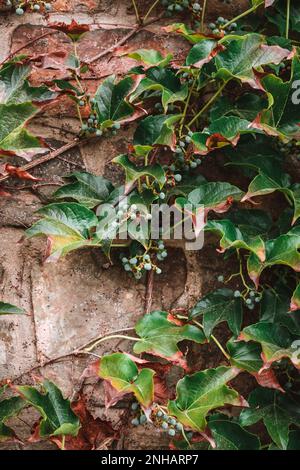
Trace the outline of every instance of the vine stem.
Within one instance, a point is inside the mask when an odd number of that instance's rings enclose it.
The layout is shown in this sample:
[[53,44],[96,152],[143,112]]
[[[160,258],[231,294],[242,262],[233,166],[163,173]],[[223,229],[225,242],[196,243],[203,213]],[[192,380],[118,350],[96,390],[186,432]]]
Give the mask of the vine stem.
[[[132,341],[142,341],[142,339],[125,335],[121,335],[115,334],[117,335],[111,335],[103,337],[94,342],[91,346],[87,347],[86,347],[82,350],[84,353],[92,351],[93,349],[103,342],[112,339],[124,339]],[[81,352],[80,350],[78,350],[79,354]]]
[[61,448],[61,450],[65,450],[65,435],[62,435]]
[[[212,339],[223,354],[226,358],[229,362],[230,360],[230,356],[225,350],[219,341],[214,335],[210,335],[211,339]],[[192,320],[194,324],[201,328],[203,330],[204,328],[202,324],[195,320]]]
[[160,1],[161,0],[156,0],[149,9],[143,19],[143,22],[147,21],[146,20],[149,16],[153,10]]
[[187,126],[190,127],[206,110],[211,106],[221,93],[225,87],[227,83],[227,81],[223,83],[217,91],[211,98],[201,109],[192,119],[188,124]]
[[132,0],[132,3],[134,8],[135,14],[137,21],[138,24],[142,23],[141,22],[140,16],[138,10],[136,3],[136,1],[134,0]]
[[183,112],[182,118],[181,118],[180,122],[179,135],[182,136],[182,132],[185,118],[187,113],[188,107],[193,91],[197,78],[198,77],[195,77],[192,85],[190,89],[189,94],[187,98]]
[[288,40],[289,36],[289,32],[290,16],[290,12],[291,0],[287,0],[287,10],[286,27],[286,37]]
[[201,18],[201,30],[203,33],[204,27],[205,14],[206,12],[207,0],[204,0],[203,3],[202,13]]
[[258,4],[253,6],[249,9],[245,11],[231,20],[229,21],[221,27],[221,29],[225,29],[233,23],[246,16],[254,11],[260,6],[264,4],[264,0],[263,0]]
[[153,297],[154,275],[154,273],[153,269],[147,273],[147,284],[145,302],[145,314],[149,314],[151,310],[152,303]]

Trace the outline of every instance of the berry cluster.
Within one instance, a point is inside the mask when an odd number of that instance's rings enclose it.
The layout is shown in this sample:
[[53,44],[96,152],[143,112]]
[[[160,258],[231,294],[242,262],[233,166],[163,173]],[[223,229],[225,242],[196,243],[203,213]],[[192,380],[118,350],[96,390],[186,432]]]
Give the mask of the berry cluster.
[[162,241],[158,241],[157,247],[153,247],[150,255],[148,251],[141,253],[139,250],[129,258],[122,254],[120,255],[121,261],[126,272],[133,273],[134,278],[138,280],[142,278],[143,274],[152,270],[158,275],[162,273],[162,269],[156,265],[155,261],[154,263],[155,254],[158,261],[164,261],[168,254]]
[[155,417],[157,423],[160,427],[162,429],[167,432],[169,436],[173,437],[177,434],[182,432],[183,428],[181,423],[177,422],[175,418],[167,414],[160,409],[159,408],[156,412]]
[[197,14],[201,13],[202,9],[201,5],[193,0],[161,0],[161,4],[165,7],[167,16],[171,16],[174,13],[180,13],[187,9],[191,10],[194,14],[199,15]]
[[[233,294],[234,298],[243,298],[244,302],[246,306],[249,310],[253,310],[254,309],[256,304],[258,304],[261,300],[261,294],[253,290],[242,292],[239,290],[235,290]],[[224,283],[224,276],[220,274],[217,278],[217,282]]]
[[231,24],[226,28],[224,28],[224,24],[225,26],[228,22],[228,20],[222,17],[218,17],[215,23],[211,23],[210,22],[209,27],[213,34],[218,35],[220,34],[221,30],[224,31],[224,34],[229,34],[233,32],[237,29],[237,23],[233,23]]
[[131,420],[131,424],[134,426],[137,426],[146,424],[147,420],[147,418],[145,414],[141,413],[141,411],[138,403],[137,402],[133,402],[135,403],[132,403],[131,408],[132,411],[136,411],[138,412],[138,416],[137,416]]
[[10,0],[6,0],[6,5],[10,7],[13,6],[13,3],[16,3],[15,8],[15,13],[20,16],[24,14],[27,9],[31,9],[33,11],[37,12],[43,10],[47,12],[51,11],[52,7],[51,4],[40,0],[25,2],[21,0],[21,1],[14,2]]
[[[95,134],[97,136],[102,136],[106,132],[110,131],[112,135],[116,135],[118,130],[121,128],[121,124],[119,122],[115,122],[108,128],[104,129],[98,121],[97,117],[97,113],[95,107],[95,101],[93,98],[89,101],[91,108],[91,112],[88,118],[84,124],[83,122],[81,129],[83,133]],[[88,103],[88,96],[86,100],[82,98],[77,101],[78,105],[81,107],[85,107]]]

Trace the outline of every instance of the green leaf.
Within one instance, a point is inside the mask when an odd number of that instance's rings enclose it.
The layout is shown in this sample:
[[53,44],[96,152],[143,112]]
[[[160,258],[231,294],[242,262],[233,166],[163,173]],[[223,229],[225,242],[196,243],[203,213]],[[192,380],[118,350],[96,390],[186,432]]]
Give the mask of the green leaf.
[[278,324],[264,322],[260,322],[244,328],[239,337],[239,339],[246,341],[254,341],[260,343],[262,348],[262,357],[264,364],[264,368],[269,368],[272,363],[279,361],[283,358],[289,358],[296,368],[300,368],[299,345],[288,329]]
[[287,450],[300,450],[300,430],[292,430],[289,434],[289,441],[288,443]]
[[261,273],[266,268],[275,265],[286,265],[298,272],[300,271],[300,255],[299,251],[300,245],[300,236],[290,232],[282,235],[275,239],[266,241],[265,243],[266,251],[266,258],[264,262],[261,262],[257,256],[252,253],[248,259],[247,267],[249,275],[253,282],[258,286]]
[[238,406],[242,406],[243,401],[237,392],[225,385],[238,374],[237,369],[222,366],[215,369],[208,369],[204,371],[198,372],[190,376],[186,376],[178,382],[176,390],[177,394],[176,399],[168,402],[168,410],[169,414],[174,415],[184,426],[196,431],[202,432],[206,426],[206,417],[209,412],[214,409],[229,404]]
[[248,84],[255,88],[261,89],[260,79],[254,71],[263,71],[262,65],[274,64],[278,64],[290,55],[290,51],[277,46],[269,46],[265,44],[265,37],[258,34],[253,33],[242,36],[234,36],[236,35],[227,36],[222,40],[222,44],[227,48],[218,54],[215,60],[217,71],[215,76],[226,81],[231,79],[235,79]]
[[300,415],[299,406],[288,396],[277,391],[263,388],[256,388],[249,396],[248,401],[251,408],[243,410],[240,416],[240,424],[243,426],[251,426],[262,419],[271,438],[280,449],[286,449],[288,444],[289,432],[289,426],[292,424],[300,425]]
[[55,98],[57,94],[50,91],[47,86],[43,85],[38,87],[32,87],[27,80],[30,72],[30,67],[27,65],[22,65],[10,62],[8,62],[0,69],[0,103],[5,104],[18,104],[31,101],[34,102],[43,102],[51,100]]
[[115,84],[116,77],[112,75],[103,82],[98,89],[94,97],[97,114],[97,118],[103,127],[108,127],[112,125],[114,121],[122,120],[124,118],[133,114],[133,108],[126,100],[133,86],[134,82],[131,77],[127,77]]
[[181,35],[186,39],[193,44],[195,44],[201,41],[206,40],[210,38],[215,38],[215,36],[211,34],[212,35],[207,35],[203,33],[196,32],[186,26],[186,24],[182,23],[174,23],[172,24],[167,26],[163,28],[166,32],[171,33],[169,32],[174,32]]
[[14,305],[7,303],[1,302],[0,300],[0,315],[17,314],[23,314],[26,312],[21,308],[17,307]]
[[265,211],[257,209],[236,209],[238,210],[233,210],[227,213],[226,217],[235,225],[239,228],[244,236],[252,238],[258,236],[265,237],[268,233],[272,224],[272,219],[269,213]]
[[142,79],[135,91],[134,91],[130,97],[130,102],[132,102],[138,98],[141,94],[147,91],[159,91],[162,96],[162,103],[165,113],[167,113],[169,104],[185,100],[188,94],[188,85],[181,85],[180,79],[175,74],[172,70],[167,68],[153,67],[146,72],[146,77]]
[[148,65],[155,66],[165,67],[169,64],[173,56],[170,52],[165,58],[159,51],[158,51],[154,49],[139,49],[135,51],[128,54],[127,53],[128,57],[135,59],[135,60],[143,62]]
[[285,327],[293,334],[300,335],[300,317],[298,311],[288,311],[290,310],[289,306],[291,294],[286,285],[276,285],[275,288],[264,289],[260,306],[260,321],[270,323],[279,324]]
[[267,100],[263,96],[252,93],[244,93],[243,95],[238,97],[231,101],[228,96],[221,96],[212,107],[210,113],[210,117],[212,121],[214,121],[225,116],[235,116],[248,121],[251,122],[257,117],[258,113],[264,109],[267,104]]
[[103,379],[108,380],[111,384],[118,392],[127,393],[133,393],[140,404],[147,408],[150,406],[153,401],[154,395],[154,390],[153,377],[155,373],[152,369],[144,368],[139,372],[139,371],[135,363],[126,354],[118,353],[114,353],[114,354],[103,356],[100,361],[99,376]]
[[28,102],[20,104],[0,104],[0,155],[8,152],[25,158],[29,158],[37,152],[44,151],[43,144],[40,139],[29,133],[24,127],[30,118],[34,116],[39,109]]
[[209,231],[217,233],[221,237],[220,244],[220,249],[217,251],[223,252],[231,248],[240,249],[244,249],[251,252],[255,253],[263,262],[265,259],[265,248],[264,243],[261,237],[257,236],[253,237],[247,235],[247,233],[242,233],[240,229],[233,224],[230,220],[223,219],[219,221],[215,220],[209,220],[205,227],[205,231]]
[[40,209],[38,213],[44,217],[26,231],[27,237],[46,235],[49,239],[49,244],[51,259],[56,259],[75,249],[85,246],[92,246],[93,242],[89,234],[90,229],[97,226],[98,220],[95,214],[89,209],[82,205],[75,203],[54,203]]
[[212,437],[214,438],[216,445],[217,450],[260,450],[260,441],[258,437],[250,433],[241,427],[238,423],[231,420],[224,414],[214,414],[209,419],[208,426],[212,433]]
[[203,297],[190,312],[189,317],[191,319],[197,318],[199,316],[203,315],[203,327],[206,337],[209,338],[216,326],[226,320],[231,331],[237,336],[239,335],[241,328],[243,311],[242,313],[242,302],[240,298],[234,298],[232,290],[224,288],[225,289],[219,289]]
[[5,425],[5,422],[12,417],[16,416],[24,407],[27,403],[20,397],[13,397],[0,401],[0,443],[4,441],[12,439],[16,436],[12,429]]
[[276,191],[279,191],[286,195],[293,203],[294,207],[294,214],[292,224],[296,222],[300,216],[300,191],[299,187],[294,190],[285,186],[288,180],[288,175],[282,174],[280,179],[275,177],[269,176],[262,172],[260,172],[253,180],[249,185],[248,190],[246,194],[242,200],[243,202],[254,197],[264,195],[270,194]]
[[41,437],[64,435],[76,436],[80,428],[80,423],[78,418],[74,413],[71,408],[69,400],[64,398],[61,392],[53,382],[45,380],[42,385],[42,391],[40,392],[37,388],[29,386],[20,386],[16,387],[23,398],[41,413],[42,419],[39,426],[39,433]]
[[192,141],[195,147],[195,154],[205,155],[211,151],[229,145],[237,145],[241,134],[247,134],[255,132],[254,128],[250,128],[250,122],[235,116],[224,116],[214,121],[202,132],[197,132],[192,135]]
[[299,133],[300,112],[299,97],[296,85],[300,79],[300,59],[296,56],[292,62],[291,76],[289,81],[285,81],[281,78],[274,75],[268,75],[262,79],[262,84],[269,97],[269,107],[262,112],[259,120],[255,122],[256,127],[263,130],[269,135],[279,136],[282,140],[290,140],[296,137]]
[[186,65],[190,66],[191,64],[195,67],[200,68],[206,63],[213,59],[223,48],[223,47],[219,45],[217,40],[213,39],[206,39],[199,42],[192,47],[186,59]]
[[101,176],[96,176],[89,173],[83,173],[77,172],[67,176],[67,178],[73,180],[74,182],[63,186],[56,191],[53,195],[54,198],[59,199],[64,199],[66,198],[75,200],[81,204],[91,209],[100,204],[108,201],[111,194],[114,189],[114,187],[110,181]]
[[253,374],[257,374],[264,364],[261,358],[261,347],[257,344],[253,342],[246,343],[242,341],[237,341],[232,339],[227,342],[227,349],[230,355],[230,361],[232,365]]
[[138,354],[145,352],[153,354],[167,359],[173,362],[185,365],[185,362],[182,358],[182,354],[177,345],[180,342],[184,340],[188,340],[200,343],[205,343],[206,339],[202,331],[195,326],[188,324],[180,326],[173,322],[171,317],[169,317],[167,312],[155,311],[150,314],[148,314],[138,321],[135,328],[137,334],[142,340],[135,343],[134,348],[134,352]]
[[214,211],[216,213],[222,213],[227,211],[231,206],[234,200],[240,200],[243,194],[243,192],[238,188],[226,182],[211,182],[202,184],[191,192],[190,192],[187,198],[176,198],[176,204],[183,209],[185,206],[190,207],[189,211],[196,213],[204,212],[204,221],[207,222],[207,216],[210,211]]
[[148,176],[152,177],[158,183],[160,188],[164,186],[166,179],[165,173],[163,169],[160,164],[157,164],[140,167],[137,166],[129,160],[128,156],[123,154],[116,157],[112,161],[120,165],[124,168],[125,172],[126,182],[126,186],[131,187],[133,183],[143,177]]
[[154,116],[149,116],[144,119],[139,123],[134,135],[134,145],[147,145],[151,146],[156,145],[162,145],[169,146],[173,151],[176,146],[176,138],[174,130],[174,126],[179,120],[181,116],[179,115],[173,115],[169,116],[163,115],[152,115]]

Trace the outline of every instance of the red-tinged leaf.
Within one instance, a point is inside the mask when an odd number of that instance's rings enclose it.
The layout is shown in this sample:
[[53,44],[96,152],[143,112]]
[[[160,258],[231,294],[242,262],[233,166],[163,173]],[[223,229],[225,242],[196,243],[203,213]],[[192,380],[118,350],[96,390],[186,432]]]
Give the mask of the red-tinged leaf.
[[38,181],[42,181],[44,179],[35,177],[26,171],[22,170],[22,169],[6,163],[5,168],[6,173],[13,177],[24,180]]
[[265,6],[266,8],[272,6],[275,1],[276,0],[265,0]]
[[250,374],[254,376],[260,386],[264,387],[279,390],[284,393],[285,392],[282,388],[275,374],[274,370],[270,368],[271,369],[265,369],[260,372]]
[[[65,450],[93,450],[99,448],[106,441],[106,445],[111,444],[116,438],[116,431],[112,428],[111,424],[98,418],[94,419],[86,407],[86,403],[84,397],[80,395],[79,400],[72,404],[72,410],[78,417],[80,419],[81,427],[77,436],[76,437],[66,436],[65,443]],[[50,439],[57,444],[60,449],[61,447],[61,440],[56,438]]]
[[81,24],[76,21],[73,18],[70,24],[63,23],[65,22],[60,22],[48,23],[48,27],[56,30],[61,31],[68,35],[72,35],[79,36],[91,30],[91,29],[90,25],[85,24]]
[[220,38],[224,37],[224,30],[220,31],[217,35],[212,33],[204,34],[205,33],[196,32],[187,28],[185,24],[181,23],[176,23],[166,26],[162,27],[162,30],[168,33],[176,33],[181,35],[190,42],[194,44],[195,44],[203,40],[211,39],[215,39],[219,40]]
[[290,307],[290,311],[293,312],[299,310],[300,310],[300,283],[299,283],[293,294],[293,295],[291,299]]

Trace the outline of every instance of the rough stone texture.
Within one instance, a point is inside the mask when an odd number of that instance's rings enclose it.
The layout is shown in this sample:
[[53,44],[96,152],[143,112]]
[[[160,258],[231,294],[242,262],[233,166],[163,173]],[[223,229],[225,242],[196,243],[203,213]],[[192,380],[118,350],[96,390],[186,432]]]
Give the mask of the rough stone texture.
[[[84,250],[70,255],[56,264],[42,262],[45,242],[41,240],[21,241],[25,230],[36,218],[35,211],[50,199],[54,186],[37,186],[19,191],[24,182],[11,181],[12,197],[0,199],[0,298],[23,307],[28,312],[26,316],[0,318],[0,380],[9,378],[19,383],[32,383],[32,372],[55,381],[70,398],[81,384],[95,416],[105,417],[101,384],[88,381],[82,385],[81,374],[92,358],[71,356],[54,361],[60,356],[68,354],[78,347],[106,333],[132,326],[144,311],[145,282],[132,282],[117,262],[108,269],[107,262],[97,250]],[[220,269],[215,260],[215,243],[204,252],[184,252],[181,246],[171,247],[160,282],[156,282],[153,308],[189,307],[203,294],[215,285],[215,274]],[[79,54],[87,60],[117,42],[135,22],[134,12],[130,1],[88,0],[54,0],[54,9],[49,16],[51,21],[69,21],[73,18],[80,22],[97,25],[101,30],[88,33],[79,47]],[[116,183],[122,182],[123,174],[111,162],[112,158],[125,150],[130,142],[134,125],[128,130],[121,130],[115,137],[98,141],[66,153],[57,159],[34,169],[31,173],[54,185],[60,183],[64,175],[80,168],[110,178]],[[79,128],[72,103],[63,99],[46,107],[43,113],[29,125],[54,148],[75,137]],[[32,13],[20,17],[1,14],[0,21],[2,45],[0,53],[0,60],[29,41],[45,32],[46,19],[43,15]],[[149,27],[126,44],[131,47],[157,47],[164,51],[174,50],[175,58],[180,58],[188,46],[182,39],[167,35],[161,29],[161,24],[168,24],[169,20],[164,20]],[[87,77],[86,87],[93,91],[103,77],[112,73],[120,74],[136,63],[130,59],[111,55],[95,62]],[[118,448],[167,448],[168,440],[152,428],[129,428]],[[40,40],[22,52],[40,54],[55,50],[71,53],[70,43],[63,34],[59,33]],[[221,13],[230,17],[244,8],[246,2],[234,1],[229,7],[216,0],[209,3],[208,17],[213,20]],[[28,437],[30,427],[37,418],[36,414],[25,410],[14,422],[22,436]],[[37,83],[67,72],[37,68],[31,74],[32,83]],[[102,344],[96,351],[99,355],[114,350],[130,350],[129,342],[111,341]],[[216,360],[217,351],[209,345],[206,352],[198,359],[197,367],[204,368]],[[109,417],[117,424],[128,406],[125,401],[124,409],[111,410]],[[25,448],[54,448],[50,443],[25,445]],[[138,6],[144,13],[151,2],[139,0]],[[9,444],[6,448],[20,449],[20,444]]]

